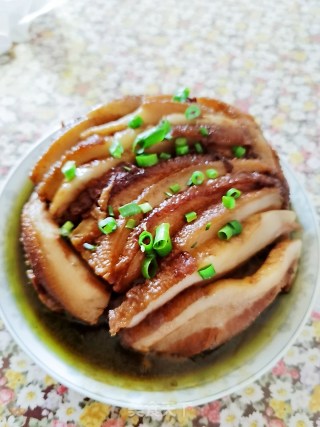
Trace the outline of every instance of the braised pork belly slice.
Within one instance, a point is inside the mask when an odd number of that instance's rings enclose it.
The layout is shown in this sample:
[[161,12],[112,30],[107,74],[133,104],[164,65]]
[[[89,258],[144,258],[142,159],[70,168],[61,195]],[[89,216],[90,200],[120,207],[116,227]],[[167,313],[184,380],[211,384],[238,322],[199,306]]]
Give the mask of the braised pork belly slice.
[[184,226],[185,222],[185,214],[190,211],[194,211],[198,214],[202,212],[208,206],[219,202],[228,189],[234,187],[243,192],[255,190],[263,187],[274,186],[277,180],[271,177],[257,173],[244,173],[246,172],[232,175],[228,174],[214,180],[209,180],[198,186],[192,186],[182,193],[180,193],[164,201],[157,207],[150,212],[130,234],[124,247],[118,263],[115,267],[115,274],[117,277],[114,288],[118,292],[122,292],[128,289],[131,283],[140,276],[141,266],[144,256],[139,247],[138,238],[141,232],[145,230],[154,233],[155,229],[160,223],[165,222],[170,224],[170,235],[174,236],[176,232]]
[[[105,159],[106,160],[113,159],[112,166],[125,161],[132,161],[134,157],[131,148],[134,140],[138,132],[132,129],[125,129],[127,130],[115,134],[113,138],[106,138],[104,139],[95,135],[84,141],[80,141],[76,145],[66,152],[64,156],[52,165],[48,172],[44,177],[38,187],[38,193],[43,201],[52,201],[54,197],[64,183],[64,177],[61,171],[61,169],[66,162],[70,160],[75,161],[77,167],[83,166],[86,167],[95,160]],[[115,139],[121,143],[124,150],[124,154],[121,159],[110,157],[109,149],[113,142]]]
[[[219,229],[232,220],[236,220],[241,222],[250,216],[256,213],[268,210],[280,209],[283,204],[283,199],[280,188],[268,188],[243,194],[237,201],[237,206],[235,210],[231,210],[224,207],[223,203],[218,203],[212,206],[203,212],[200,217],[190,224],[185,224],[182,228],[176,235],[173,240],[174,247],[178,250],[183,251],[193,251],[194,246],[198,248],[209,240],[215,238]],[[210,228],[207,229],[207,224],[210,224]]]
[[94,160],[108,158],[108,152],[109,144],[102,138],[96,135],[94,135],[89,138],[77,144],[67,151],[63,157],[53,165],[40,183],[37,189],[38,194],[41,200],[46,201],[51,201],[54,195],[64,180],[64,176],[61,170],[64,164],[68,161],[75,161],[76,165],[79,166]]
[[[184,114],[190,104],[185,102],[180,103],[172,101],[171,99],[150,99],[144,98],[142,104],[134,111],[129,114],[123,116],[115,121],[106,123],[99,126],[95,126],[84,131],[81,136],[82,138],[86,138],[91,135],[96,134],[104,136],[113,134],[115,132],[126,128],[129,122],[134,116],[140,116],[143,122],[142,126],[145,131],[145,127],[157,125],[161,119],[167,119],[167,116],[174,114]],[[210,112],[209,108],[205,106],[200,107],[203,113]]]
[[110,333],[113,335],[123,328],[132,327],[138,324],[150,313],[163,305],[185,289],[203,281],[196,269],[212,264],[216,272],[216,279],[237,267],[281,236],[298,228],[294,211],[282,210],[273,210],[253,215],[243,223],[243,230],[241,234],[234,237],[229,241],[221,241],[217,238],[211,240],[193,253],[193,256],[187,255],[194,261],[188,263],[193,266],[193,270],[182,278],[175,274],[174,266],[183,264],[181,258],[185,253],[172,254],[170,258],[162,262],[160,271],[154,278],[134,287],[127,292],[124,300],[120,306],[109,312]]
[[143,100],[143,96],[125,96],[121,98],[113,100],[105,104],[100,105],[96,107],[87,113],[87,117],[94,120],[98,124],[102,124],[108,122],[114,121],[117,119],[127,115],[131,113],[137,109]]
[[[154,207],[166,198],[165,192],[170,191],[169,186],[174,183],[178,183],[182,186],[181,190],[188,188],[188,181],[193,171],[202,169],[205,170],[215,167],[220,174],[225,173],[225,168],[222,162],[212,162],[209,156],[191,155],[173,158],[148,168],[134,168],[131,172],[115,183],[110,194],[110,198],[107,203],[103,201],[104,207],[109,203],[117,213],[119,207],[133,201],[145,199]],[[103,204],[99,201],[100,206]]]
[[[30,177],[34,184],[38,184],[49,170],[53,164],[60,160],[65,153],[81,140],[81,135],[88,129],[121,117],[128,114],[138,108],[143,97],[137,96],[127,96],[120,99],[112,101],[102,106],[96,108],[87,114],[87,117],[80,121],[78,121],[65,129],[62,129],[62,133],[50,146],[38,161],[31,172]],[[93,135],[92,131],[89,135]]]
[[263,265],[252,275],[239,279],[222,279],[210,284],[200,287],[194,287],[185,291],[167,304],[148,316],[145,320],[136,326],[122,331],[121,338],[124,345],[141,352],[156,352],[168,354],[174,354],[188,357],[209,349],[213,349],[224,343],[251,325],[256,319],[274,300],[281,290],[290,287],[295,275],[296,268],[301,248],[301,242],[297,240],[283,240],[272,249]]
[[95,125],[95,121],[92,119],[85,118],[71,127],[72,128],[67,127],[67,129],[62,128],[62,134],[52,143],[44,154],[40,158],[33,168],[30,174],[30,178],[34,184],[38,184],[49,170],[53,164],[59,160],[65,153],[68,150],[79,141],[81,133],[86,129],[90,127]]
[[[29,263],[34,275],[33,280],[36,289],[43,288],[49,297],[47,304],[50,308],[52,300],[73,316],[90,324],[95,324],[107,306],[110,298],[110,289],[95,276],[74,252],[70,246],[60,237],[58,226],[53,222],[43,204],[34,192],[32,197],[24,207],[22,215],[22,239]],[[47,302],[43,297],[42,301]]]

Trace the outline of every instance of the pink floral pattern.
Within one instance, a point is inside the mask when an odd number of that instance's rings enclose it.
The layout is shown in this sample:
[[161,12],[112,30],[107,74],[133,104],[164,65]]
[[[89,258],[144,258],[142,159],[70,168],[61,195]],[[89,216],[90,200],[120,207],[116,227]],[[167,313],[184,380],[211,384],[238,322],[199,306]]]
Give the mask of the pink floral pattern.
[[[30,42],[15,46],[7,62],[0,66],[0,149],[0,180],[4,179],[10,169],[32,144],[62,120],[66,121],[80,115],[92,105],[123,94],[134,93],[167,93],[188,85],[194,94],[216,96],[253,114],[262,125],[266,136],[295,171],[298,178],[306,187],[320,216],[320,120],[319,40],[320,36],[318,0],[276,1],[253,2],[249,0],[234,2],[202,0],[187,3],[164,0],[156,4],[143,0],[134,3],[130,1],[80,0],[66,4],[54,12],[42,17],[32,26]],[[313,312],[300,337],[268,374],[231,396],[197,407],[147,413],[114,407],[91,400],[57,383],[31,361],[12,340],[4,325],[0,322],[0,426],[65,427],[186,426],[303,427],[320,426],[320,309],[319,304]]]

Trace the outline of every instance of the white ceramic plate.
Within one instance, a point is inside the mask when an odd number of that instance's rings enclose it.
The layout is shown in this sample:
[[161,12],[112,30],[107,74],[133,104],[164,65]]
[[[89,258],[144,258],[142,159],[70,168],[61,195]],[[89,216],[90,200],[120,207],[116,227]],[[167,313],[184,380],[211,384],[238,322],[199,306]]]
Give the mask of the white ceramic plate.
[[[137,409],[167,409],[200,404],[220,398],[235,391],[253,381],[271,368],[295,339],[307,319],[316,296],[316,291],[319,286],[319,234],[314,210],[302,187],[288,167],[283,167],[290,186],[292,203],[302,227],[303,250],[298,276],[290,294],[281,296],[277,300],[255,324],[228,346],[224,346],[212,355],[200,356],[189,362],[196,367],[187,374],[176,375],[172,372],[163,378],[151,378],[146,375],[139,377],[126,375],[120,370],[114,370],[98,367],[93,363],[88,361],[85,354],[80,357],[64,347],[57,336],[50,335],[34,312],[34,308],[29,304],[24,293],[26,282],[21,273],[21,258],[19,258],[19,214],[23,201],[27,199],[31,186],[28,182],[28,174],[35,162],[55,137],[57,131],[38,143],[20,162],[9,176],[0,195],[1,214],[0,221],[0,311],[6,326],[18,344],[38,365],[59,381],[79,392],[94,399],[110,404]],[[116,345],[111,361],[117,358],[118,347]]]

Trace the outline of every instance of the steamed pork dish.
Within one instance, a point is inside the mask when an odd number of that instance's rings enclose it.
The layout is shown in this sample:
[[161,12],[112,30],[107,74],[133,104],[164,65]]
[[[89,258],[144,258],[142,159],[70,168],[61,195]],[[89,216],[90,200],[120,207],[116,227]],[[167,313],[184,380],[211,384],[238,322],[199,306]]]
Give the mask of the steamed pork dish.
[[132,96],[113,101],[88,113],[86,117],[65,128],[35,165],[30,175],[35,188],[22,213],[22,239],[30,278],[41,301],[51,310],[65,313],[78,320],[94,325],[103,320],[108,320],[110,335],[119,335],[123,346],[145,353],[152,352],[169,355],[190,356],[217,347],[245,329],[272,303],[279,293],[289,291],[294,279],[302,243],[290,235],[298,228],[295,214],[290,208],[289,189],[276,153],[264,138],[260,129],[252,117],[227,104],[208,98],[189,98],[189,90],[185,89],[173,96]]

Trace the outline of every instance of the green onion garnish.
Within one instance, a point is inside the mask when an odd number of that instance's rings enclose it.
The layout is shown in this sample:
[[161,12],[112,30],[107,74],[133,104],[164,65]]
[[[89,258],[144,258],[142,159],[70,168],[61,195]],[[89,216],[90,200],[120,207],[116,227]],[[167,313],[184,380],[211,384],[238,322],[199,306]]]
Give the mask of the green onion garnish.
[[107,217],[103,219],[98,221],[98,227],[100,231],[104,234],[110,234],[116,230],[117,229],[117,225],[116,220],[112,217]]
[[232,149],[232,151],[235,157],[240,158],[244,157],[246,153],[246,148],[242,146],[233,146]]
[[114,139],[111,144],[109,151],[112,157],[117,158],[121,158],[124,151],[122,144],[119,140],[115,139]]
[[229,222],[230,226],[232,227],[234,231],[234,235],[237,235],[241,233],[242,231],[242,226],[240,222],[236,220],[234,220]]
[[175,140],[175,144],[177,147],[180,146],[186,146],[187,144],[187,139],[183,137],[180,137]]
[[130,229],[134,229],[136,225],[136,220],[135,220],[132,218],[130,218],[127,222],[125,226],[125,228]]
[[89,243],[85,242],[83,245],[84,248],[88,250],[93,251],[95,250],[97,246],[95,245],[93,245]]
[[113,209],[111,205],[109,205],[107,209],[108,211],[108,215],[114,217],[114,213]]
[[126,172],[131,172],[132,168],[128,166],[124,165],[123,168]]
[[195,248],[196,247],[198,242],[197,241],[195,242],[191,245],[191,249]]
[[158,157],[156,153],[152,154],[145,154],[137,155],[136,158],[136,162],[139,167],[150,167],[158,163],[159,162]]
[[189,153],[189,146],[187,145],[183,145],[185,146],[176,146],[175,148],[176,154],[177,156],[181,156],[185,155]]
[[159,159],[166,160],[167,160],[171,158],[171,154],[165,152],[161,152],[163,153],[160,153],[159,157],[161,158]]
[[218,173],[215,169],[211,168],[213,169],[208,169],[206,170],[206,174],[209,179],[214,179],[218,177]]
[[211,225],[211,222],[208,222],[205,227],[205,229],[206,231],[210,229]]
[[122,217],[127,217],[136,215],[141,213],[141,209],[139,205],[136,203],[132,202],[119,207],[119,212]]
[[197,218],[197,213],[193,211],[186,213],[185,216],[186,221],[189,223],[193,221]]
[[236,220],[234,220],[228,223],[218,231],[218,235],[219,239],[224,240],[229,240],[230,238],[239,234],[242,232],[242,225]]
[[187,120],[191,120],[196,118],[200,116],[201,114],[201,110],[198,105],[192,104],[187,108],[185,112],[185,118],[186,116]]
[[236,199],[239,198],[242,193],[241,191],[235,188],[232,188],[227,191],[226,196],[228,196],[232,197]]
[[143,124],[143,120],[141,116],[134,116],[130,121],[129,120],[128,127],[134,129],[138,128]]
[[175,194],[179,192],[181,189],[180,185],[176,183],[176,184],[171,185],[169,188],[172,192],[173,193]]
[[190,92],[190,90],[189,88],[185,88],[176,92],[173,97],[173,101],[180,102],[185,102],[189,96]]
[[152,210],[153,209],[151,205],[147,202],[145,203],[139,205],[139,206],[142,212],[142,213],[146,213]]
[[214,268],[212,264],[210,264],[206,266],[199,269],[198,272],[202,279],[204,279],[204,280],[212,278],[216,273]]
[[171,192],[167,191],[163,193],[169,198],[173,196],[173,194]]
[[60,228],[60,235],[64,237],[68,237],[69,236],[71,232],[74,227],[74,224],[70,221],[66,221]]
[[230,209],[234,209],[236,204],[235,199],[233,197],[229,196],[223,196],[222,198],[222,202],[225,208]]
[[169,231],[170,227],[170,223],[161,223],[156,229],[154,241],[153,245],[153,249],[156,251],[159,256],[163,257],[167,255],[171,252],[172,248],[172,244]]
[[141,271],[144,278],[149,279],[153,278],[156,275],[158,267],[156,259],[154,254],[149,254],[151,255],[147,255],[142,264]]
[[219,230],[217,234],[218,234],[219,239],[224,240],[229,240],[233,235],[233,228],[228,224],[227,224]]
[[65,177],[66,181],[72,181],[76,176],[76,165],[75,161],[68,161],[62,166],[61,170]]
[[204,136],[208,136],[209,134],[208,129],[205,127],[201,126],[199,130],[201,135]]
[[194,146],[196,151],[198,154],[202,154],[204,152],[202,144],[200,142],[196,142]]
[[166,120],[162,120],[157,126],[147,130],[139,134],[136,138],[133,145],[133,151],[136,152],[148,148],[164,140],[166,136],[171,130],[171,124]]
[[190,179],[192,184],[197,185],[201,185],[203,182],[205,178],[205,175],[200,171],[194,171],[192,174]]
[[147,231],[144,231],[140,233],[138,240],[138,242],[142,252],[149,252],[152,250],[153,244],[153,237],[151,233]]

